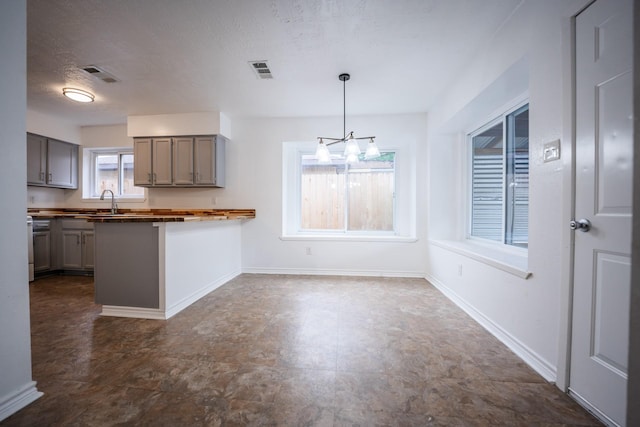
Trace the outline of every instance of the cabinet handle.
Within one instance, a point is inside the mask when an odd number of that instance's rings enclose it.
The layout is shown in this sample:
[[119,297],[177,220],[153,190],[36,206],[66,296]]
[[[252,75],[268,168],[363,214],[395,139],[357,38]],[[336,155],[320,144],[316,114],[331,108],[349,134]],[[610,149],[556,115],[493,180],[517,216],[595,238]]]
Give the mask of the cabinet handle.
[[157,179],[157,175],[154,171],[153,175],[153,179],[152,183],[155,183]]
[[76,236],[77,238],[77,245],[81,244],[80,243],[80,236]]
[[49,182],[50,182],[54,181],[52,179],[52,173],[49,173]]
[[40,172],[40,180],[43,181],[45,180],[45,174],[44,172]]
[[151,183],[152,183],[152,178],[151,173],[148,173],[148,182]]
[[84,235],[82,235],[82,244],[85,244],[86,242],[86,238],[85,240],[86,236]]

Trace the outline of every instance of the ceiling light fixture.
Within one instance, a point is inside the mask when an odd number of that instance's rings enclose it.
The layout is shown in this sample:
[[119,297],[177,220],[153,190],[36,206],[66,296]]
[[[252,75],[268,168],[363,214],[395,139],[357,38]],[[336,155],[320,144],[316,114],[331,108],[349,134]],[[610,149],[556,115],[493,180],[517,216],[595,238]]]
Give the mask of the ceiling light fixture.
[[375,158],[380,156],[380,152],[374,140],[376,136],[360,137],[355,137],[353,131],[346,133],[346,81],[350,79],[350,74],[343,73],[338,76],[339,80],[343,82],[343,133],[344,137],[340,138],[322,137],[318,137],[318,143],[315,156],[319,163],[331,163],[331,157],[328,146],[341,142],[345,143],[344,157],[347,163],[351,163],[358,162],[361,152],[360,148],[358,144],[358,140],[369,140],[364,158],[367,160]]
[[70,88],[62,88],[63,95],[75,101],[80,102],[86,103],[93,102],[95,97],[92,93],[80,89]]

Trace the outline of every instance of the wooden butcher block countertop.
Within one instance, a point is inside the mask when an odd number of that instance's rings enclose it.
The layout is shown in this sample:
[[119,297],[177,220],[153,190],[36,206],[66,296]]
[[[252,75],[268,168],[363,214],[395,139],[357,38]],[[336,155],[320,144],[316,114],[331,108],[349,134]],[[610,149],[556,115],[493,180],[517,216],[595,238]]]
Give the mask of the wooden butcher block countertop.
[[41,208],[29,208],[28,214],[35,218],[70,218],[85,219],[92,222],[180,222],[203,221],[232,220],[248,219],[255,218],[255,209],[118,209],[118,214],[111,214],[109,209],[77,209],[69,208],[63,209]]

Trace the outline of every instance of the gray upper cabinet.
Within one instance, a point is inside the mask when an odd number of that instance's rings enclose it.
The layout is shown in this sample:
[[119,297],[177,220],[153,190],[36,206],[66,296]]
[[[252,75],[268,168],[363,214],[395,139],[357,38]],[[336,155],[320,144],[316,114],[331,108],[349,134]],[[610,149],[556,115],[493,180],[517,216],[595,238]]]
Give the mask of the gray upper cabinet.
[[27,134],[27,184],[30,185],[75,189],[78,187],[78,146],[73,144],[33,134]]
[[27,183],[31,185],[46,185],[46,166],[47,144],[47,139],[41,136],[32,134],[27,134]]
[[134,186],[150,186],[153,184],[152,175],[152,141],[149,137],[144,139],[134,139]]
[[152,140],[152,156],[153,184],[157,186],[172,185],[172,142],[171,138],[157,138]]
[[152,186],[168,186],[172,184],[172,143],[171,138],[135,138],[134,143],[134,185],[147,187]]
[[174,176],[173,183],[177,185],[194,185],[194,149],[193,138],[185,137],[173,139],[173,166]]
[[134,174],[135,185],[139,186],[154,187],[166,186],[177,187],[224,187],[225,181],[224,177],[225,171],[224,163],[226,138],[218,135],[210,136],[191,136],[156,138],[134,138],[134,145],[135,167]]
[[78,146],[73,144],[51,139],[48,139],[47,167],[48,171],[48,185],[63,188],[77,188],[78,162]]
[[225,187],[225,150],[226,138],[218,135],[209,137],[196,137],[194,143],[195,185]]

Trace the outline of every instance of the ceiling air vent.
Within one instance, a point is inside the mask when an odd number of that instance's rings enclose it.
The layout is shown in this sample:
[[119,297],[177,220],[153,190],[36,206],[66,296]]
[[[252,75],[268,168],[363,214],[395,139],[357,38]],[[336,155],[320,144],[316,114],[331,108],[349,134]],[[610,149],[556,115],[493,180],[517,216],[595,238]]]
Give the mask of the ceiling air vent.
[[107,83],[114,83],[118,81],[114,76],[108,73],[94,65],[89,65],[81,68],[82,70]]
[[255,73],[258,78],[263,79],[272,79],[273,77],[270,69],[269,69],[267,61],[250,61],[249,63],[252,69]]

